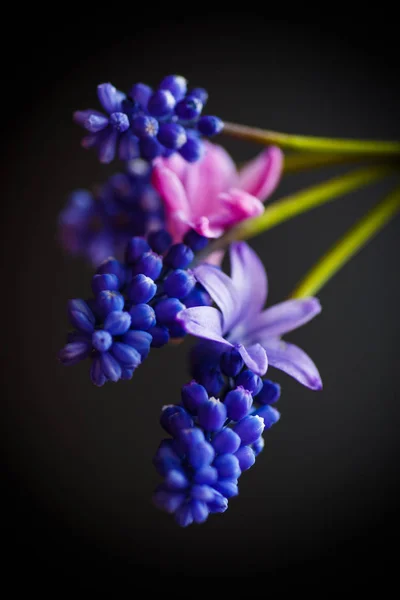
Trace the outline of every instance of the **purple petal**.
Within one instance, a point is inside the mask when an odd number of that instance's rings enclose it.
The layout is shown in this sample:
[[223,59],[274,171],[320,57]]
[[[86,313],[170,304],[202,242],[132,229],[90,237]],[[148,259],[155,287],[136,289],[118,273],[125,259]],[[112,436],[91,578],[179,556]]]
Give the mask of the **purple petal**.
[[110,163],[114,159],[116,151],[116,145],[118,133],[115,130],[109,129],[104,132],[104,137],[99,144],[98,154],[100,162],[106,164]]
[[273,306],[262,313],[253,323],[246,333],[246,338],[254,343],[256,341],[264,345],[264,341],[267,342],[268,338],[280,336],[301,326],[309,321],[321,312],[321,305],[317,298],[309,297],[311,298],[289,300]]
[[218,310],[212,307],[203,306],[201,307],[193,307],[185,309],[177,314],[176,320],[185,330],[187,332],[195,336],[219,342],[231,346],[231,344],[224,339],[222,333],[222,328],[221,323],[222,319],[221,314]]
[[322,389],[322,383],[320,375],[316,366],[309,356],[302,350],[298,347],[278,339],[270,339],[264,345],[268,357],[269,365],[279,369],[283,371],[307,387],[314,390],[318,390]]
[[236,292],[232,280],[224,273],[217,268],[206,264],[202,264],[197,267],[193,271],[196,278],[203,286],[218,306],[222,313],[223,325],[222,329],[225,334],[229,330],[240,314],[242,306],[242,300]]
[[265,350],[260,344],[256,344],[247,348],[241,344],[234,346],[238,351],[242,357],[246,365],[256,374],[261,376],[265,374],[267,370],[268,366],[268,361],[267,354]]
[[108,118],[104,115],[98,111],[91,109],[81,111],[76,111],[73,115],[73,119],[76,123],[85,128],[92,133],[96,133],[104,129],[108,124]]
[[230,254],[231,268],[231,277],[238,297],[245,299],[242,304],[242,310],[239,319],[243,319],[247,316],[251,318],[260,313],[266,302],[268,290],[268,285],[266,273],[263,265],[257,254],[244,242],[231,244]]
[[121,103],[126,96],[120,92],[110,83],[105,83],[101,84],[97,87],[97,92],[99,100],[103,108],[110,114],[114,112],[120,112],[121,108]]

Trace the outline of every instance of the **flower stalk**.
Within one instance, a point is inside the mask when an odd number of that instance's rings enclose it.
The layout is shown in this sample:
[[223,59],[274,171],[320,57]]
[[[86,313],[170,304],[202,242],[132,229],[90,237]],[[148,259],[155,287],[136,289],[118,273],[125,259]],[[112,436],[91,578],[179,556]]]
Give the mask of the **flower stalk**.
[[213,242],[197,257],[198,263],[212,252],[226,248],[231,242],[248,239],[272,228],[277,225],[298,215],[335,199],[345,194],[381,179],[393,171],[393,167],[387,166],[362,167],[344,175],[338,176],[285,197],[267,207],[262,215],[245,221],[227,231],[224,235]]
[[357,154],[362,156],[371,155],[376,157],[381,156],[393,155],[400,156],[400,142],[394,141],[339,139],[287,134],[231,123],[225,122],[224,125],[223,133],[238,138],[257,142],[268,145],[275,145],[283,149],[298,150],[310,152],[320,152]]
[[316,294],[338,271],[400,211],[400,187],[398,187],[357,222],[311,269],[293,291],[290,297],[298,299],[307,297]]

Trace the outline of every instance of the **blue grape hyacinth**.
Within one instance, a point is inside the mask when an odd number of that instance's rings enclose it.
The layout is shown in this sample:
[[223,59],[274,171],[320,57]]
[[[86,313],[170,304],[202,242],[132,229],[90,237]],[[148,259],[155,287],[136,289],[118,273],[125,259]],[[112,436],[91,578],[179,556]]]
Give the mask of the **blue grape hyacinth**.
[[119,91],[109,83],[100,84],[97,90],[100,103],[107,114],[91,109],[74,112],[74,121],[86,129],[90,133],[82,141],[83,148],[97,148],[100,162],[109,163],[114,159],[117,152],[120,159],[125,161],[140,157],[150,161],[159,156],[168,156],[177,151],[187,162],[196,162],[203,154],[202,137],[210,137],[220,132],[224,124],[218,117],[202,115],[203,108],[208,98],[207,92],[201,88],[188,89],[186,79],[178,75],[169,75],[164,78],[155,90],[142,83],[134,84],[127,95]]
[[82,299],[70,300],[68,304],[68,318],[74,329],[69,335],[66,346],[59,352],[59,360],[66,365],[73,365],[87,358],[91,361],[90,375],[93,383],[101,387],[105,382],[131,378],[135,370],[147,356],[151,347],[160,347],[166,344],[170,338],[182,338],[186,333],[176,321],[176,315],[187,307],[211,304],[210,298],[196,281],[189,267],[194,257],[192,246],[196,248],[199,243],[199,237],[190,233],[185,237],[187,243],[171,244],[171,237],[166,230],[160,230],[143,237],[132,237],[126,246],[124,263],[110,257],[100,265],[92,279],[93,297],[86,301]]
[[228,507],[228,500],[238,494],[238,480],[242,473],[253,465],[257,456],[264,446],[263,432],[279,420],[279,412],[270,405],[280,398],[280,386],[269,380],[262,381],[259,376],[246,369],[239,353],[234,349],[215,358],[214,367],[219,370],[224,384],[218,399],[211,395],[204,386],[195,380],[184,386],[181,393],[181,404],[164,406],[161,413],[160,424],[171,437],[162,441],[154,458],[154,465],[164,481],[156,489],[153,500],[158,508],[174,515],[178,524],[185,527],[193,523],[203,523],[211,513],[223,513]]
[[126,164],[126,172],[118,173],[110,177],[105,184],[95,187],[93,192],[84,189],[73,191],[58,217],[58,237],[63,248],[70,254],[76,256],[84,256],[96,267],[109,256],[123,258],[123,253],[128,240],[133,236],[144,236],[163,227],[164,223],[164,213],[161,199],[151,183],[151,166],[141,159],[136,159]]

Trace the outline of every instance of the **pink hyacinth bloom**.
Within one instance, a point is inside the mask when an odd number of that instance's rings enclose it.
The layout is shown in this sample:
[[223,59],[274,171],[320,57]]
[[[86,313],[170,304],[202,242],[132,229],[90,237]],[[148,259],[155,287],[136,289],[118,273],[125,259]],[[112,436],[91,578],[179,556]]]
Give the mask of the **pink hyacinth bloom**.
[[274,191],[279,181],[283,165],[283,154],[278,147],[270,147],[244,166],[239,172],[229,154],[221,147],[205,141],[205,156],[194,164],[189,164],[177,153],[168,158],[157,158],[154,164],[153,184],[164,201],[167,227],[175,242],[181,241],[184,234],[192,227],[201,235],[211,238],[221,237],[225,230],[245,219],[259,215],[264,211],[263,203]]

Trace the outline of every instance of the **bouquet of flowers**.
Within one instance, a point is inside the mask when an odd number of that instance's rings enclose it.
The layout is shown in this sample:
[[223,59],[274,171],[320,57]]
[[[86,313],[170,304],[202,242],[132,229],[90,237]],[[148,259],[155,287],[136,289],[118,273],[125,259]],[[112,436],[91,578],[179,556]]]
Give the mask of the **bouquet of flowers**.
[[[153,463],[163,481],[154,493],[155,506],[172,514],[180,526],[204,522],[211,513],[225,512],[229,499],[238,494],[238,481],[263,449],[265,432],[281,418],[275,406],[282,392],[279,383],[269,378],[271,367],[286,373],[311,390],[322,390],[322,381],[316,365],[305,351],[281,337],[317,316],[322,308],[315,294],[340,268],[400,210],[400,188],[396,188],[359,221],[309,271],[287,299],[266,309],[268,282],[262,260],[245,241],[301,213],[396,172],[400,158],[400,142],[327,139],[290,135],[229,123],[203,112],[209,96],[204,88],[190,88],[183,76],[171,75],[164,78],[156,89],[139,82],[126,95],[108,83],[99,85],[97,92],[102,111],[91,109],[76,112],[73,120],[87,131],[82,147],[96,150],[101,163],[122,160],[122,170],[92,190],[75,190],[59,216],[59,240],[67,252],[84,257],[96,268],[91,283],[92,296],[68,301],[68,318],[73,328],[58,358],[66,366],[86,360],[94,386],[130,379],[153,349],[181,342],[187,334],[199,339],[188,355],[190,380],[183,385],[178,402],[161,407],[160,424],[169,436],[160,442]],[[345,174],[264,205],[286,174],[329,165],[367,163]],[[253,140],[267,147],[257,157],[239,168],[222,146],[208,140],[219,134]],[[229,276],[221,269],[225,255],[230,260]]]

